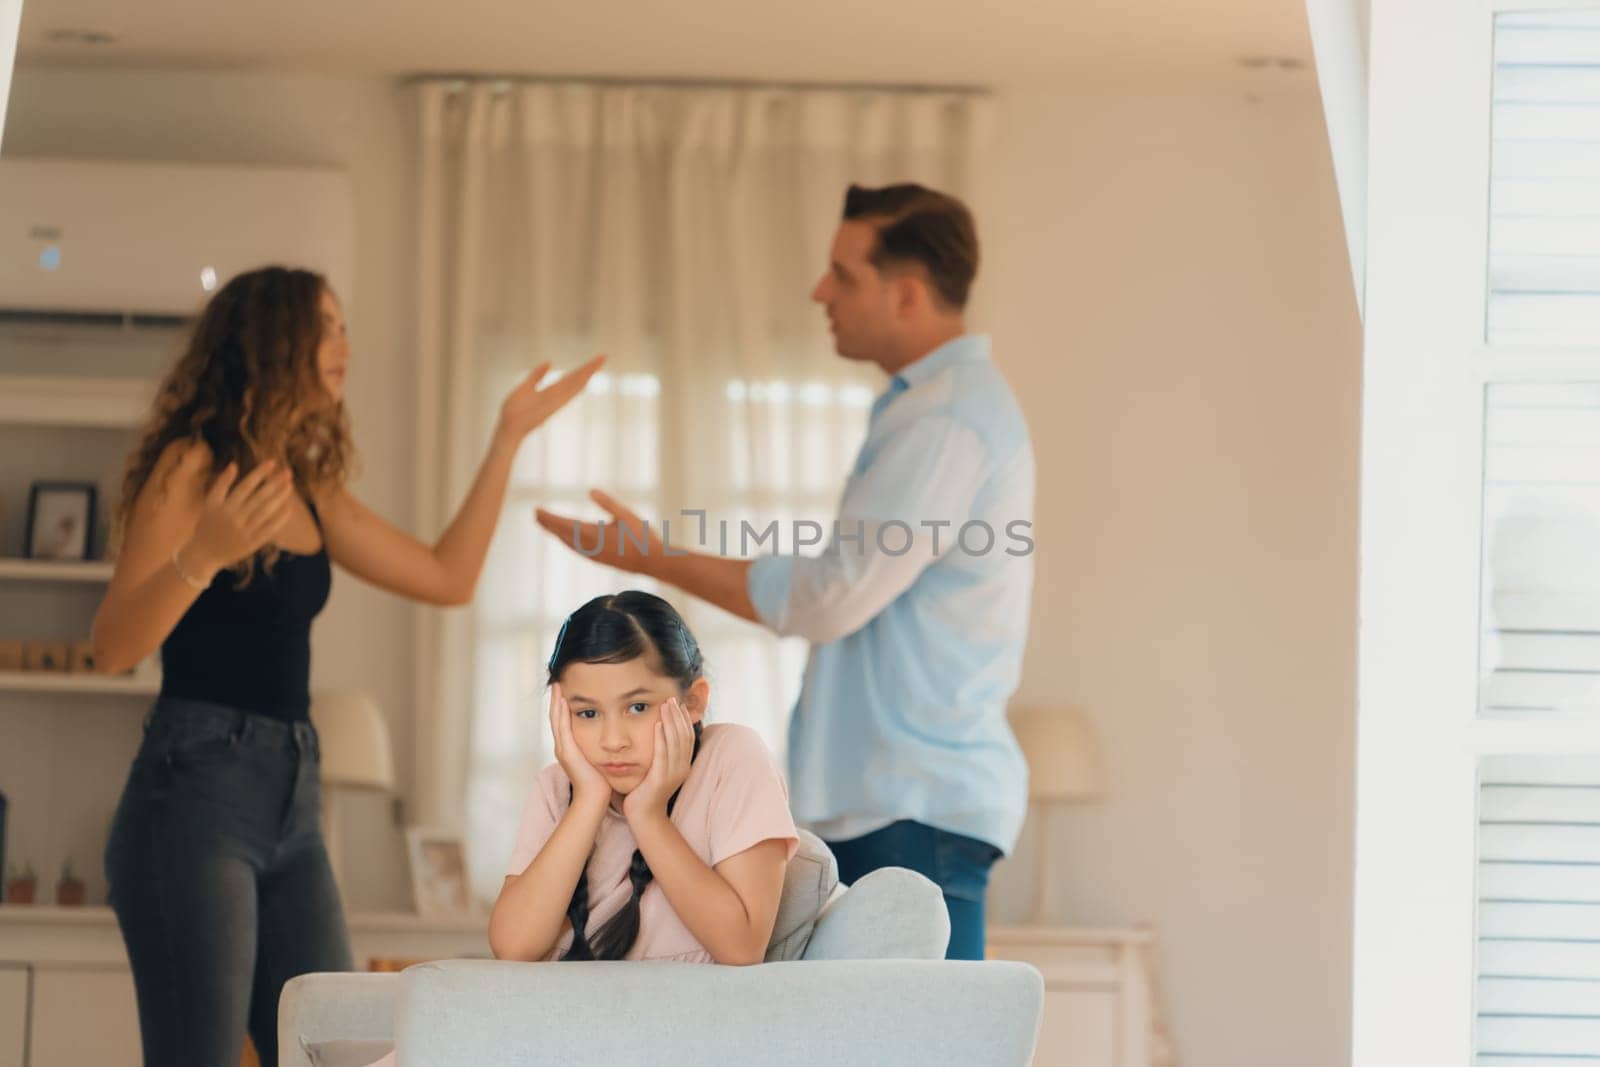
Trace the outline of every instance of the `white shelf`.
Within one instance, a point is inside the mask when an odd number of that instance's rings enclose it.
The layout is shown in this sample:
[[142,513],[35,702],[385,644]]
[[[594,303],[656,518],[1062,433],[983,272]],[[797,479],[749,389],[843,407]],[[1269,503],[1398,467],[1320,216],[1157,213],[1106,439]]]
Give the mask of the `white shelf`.
[[986,929],[986,939],[994,943],[1038,945],[1103,945],[1111,943],[1133,947],[1153,945],[1155,941],[1154,931],[1148,928],[1084,927],[1022,924],[1012,925],[994,924]]
[[[41,874],[35,891],[46,896],[46,902],[31,904],[0,904],[0,925],[22,925],[115,926],[115,915],[108,906],[58,907],[49,902],[54,900],[54,875],[47,879]],[[376,913],[346,912],[347,928],[353,933],[445,933],[477,934],[487,930],[488,914],[455,918],[426,918],[410,913]]]
[[159,676],[109,677],[102,675],[47,672],[26,672],[0,671],[0,691],[50,693],[121,695],[156,695],[162,684]]
[[0,375],[0,424],[60,426],[111,429],[131,429],[142,425],[150,410],[157,386],[156,382],[143,379],[107,379],[103,378]]
[[[23,904],[5,903],[0,905],[0,925],[20,924],[37,925],[69,925],[84,926],[107,925],[116,923],[114,912],[108,907],[95,906],[61,907],[48,903]],[[54,898],[54,879],[41,875],[36,886],[36,894],[46,894],[46,901]]]
[[480,914],[471,914],[453,917],[426,917],[411,913],[347,913],[347,926],[352,933],[410,933],[477,934],[486,933],[490,914],[486,911]]
[[105,583],[110,580],[114,565],[108,561],[54,561],[7,558],[0,558],[0,580],[55,582]]

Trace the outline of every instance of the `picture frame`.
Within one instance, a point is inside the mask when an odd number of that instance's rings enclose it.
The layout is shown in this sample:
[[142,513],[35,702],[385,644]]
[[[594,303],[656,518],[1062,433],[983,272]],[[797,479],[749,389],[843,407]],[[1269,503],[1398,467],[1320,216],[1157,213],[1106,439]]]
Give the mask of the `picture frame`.
[[92,559],[97,507],[97,490],[95,484],[85,483],[42,481],[33,483],[30,489],[25,539],[24,558],[37,560],[82,561]]
[[470,885],[465,844],[459,833],[423,826],[411,826],[406,830],[408,863],[412,885],[414,909],[423,918],[471,917],[479,913]]

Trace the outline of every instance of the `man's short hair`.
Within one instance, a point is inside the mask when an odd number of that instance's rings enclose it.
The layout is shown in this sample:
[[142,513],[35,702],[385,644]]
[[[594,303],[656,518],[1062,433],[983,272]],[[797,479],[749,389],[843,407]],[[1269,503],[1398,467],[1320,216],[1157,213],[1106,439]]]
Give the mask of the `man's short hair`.
[[905,183],[876,188],[851,185],[846,194],[843,214],[844,220],[872,222],[877,228],[877,241],[869,259],[880,272],[911,263],[922,264],[940,301],[954,310],[965,308],[979,262],[979,247],[975,224],[969,209],[957,198],[916,184]]

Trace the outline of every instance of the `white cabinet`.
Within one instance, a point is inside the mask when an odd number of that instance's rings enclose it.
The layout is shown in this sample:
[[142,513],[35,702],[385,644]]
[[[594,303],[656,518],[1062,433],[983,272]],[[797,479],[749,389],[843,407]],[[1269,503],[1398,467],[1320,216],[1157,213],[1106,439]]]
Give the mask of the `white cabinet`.
[[41,965],[34,967],[30,1049],[27,1067],[78,1067],[92,1063],[100,1067],[141,1067],[141,1053],[135,996],[131,973],[127,968],[81,965]]
[[1153,935],[1143,930],[1018,927],[991,927],[988,937],[988,958],[1022,961],[1037,967],[1045,980],[1045,999],[1039,1040],[1034,1060],[1035,1067],[1174,1067],[1175,1059],[1158,1022],[1152,962]]
[[1117,1019],[1119,1010],[1119,997],[1117,993],[1078,989],[1047,988],[1038,1047],[1034,1063],[1040,1067],[1106,1067],[1127,1062],[1126,1058],[1119,1056]]
[[24,967],[0,965],[0,1067],[25,1067],[29,984],[28,970]]
[[[139,1067],[141,1056],[135,992],[118,926],[109,909],[0,905],[0,1067]],[[433,958],[488,956],[487,918],[425,919],[406,914],[366,914],[347,918],[357,967],[376,957]]]

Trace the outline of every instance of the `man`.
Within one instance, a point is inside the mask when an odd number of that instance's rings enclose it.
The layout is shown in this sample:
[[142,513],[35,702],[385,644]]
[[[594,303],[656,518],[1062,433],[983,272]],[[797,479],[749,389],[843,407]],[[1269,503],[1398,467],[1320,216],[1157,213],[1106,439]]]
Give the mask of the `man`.
[[[595,559],[661,580],[784,635],[804,635],[812,645],[804,683],[790,727],[789,770],[794,815],[831,845],[846,883],[884,865],[914,868],[941,885],[951,917],[950,959],[983,959],[985,897],[991,864],[1015,843],[1026,809],[1026,766],[1005,718],[1006,703],[1017,686],[1030,606],[1034,461],[1028,432],[1014,395],[990,360],[988,338],[966,334],[963,315],[978,263],[978,243],[971,213],[955,198],[909,183],[877,189],[850,187],[828,267],[811,296],[827,310],[837,350],[846,359],[876,363],[892,378],[872,409],[868,434],[845,488],[833,539],[819,558],[772,555],[749,561],[681,551],[681,544],[664,544],[636,515],[601,492],[592,496],[621,526]],[[540,523],[589,555],[606,530],[541,511]]]

